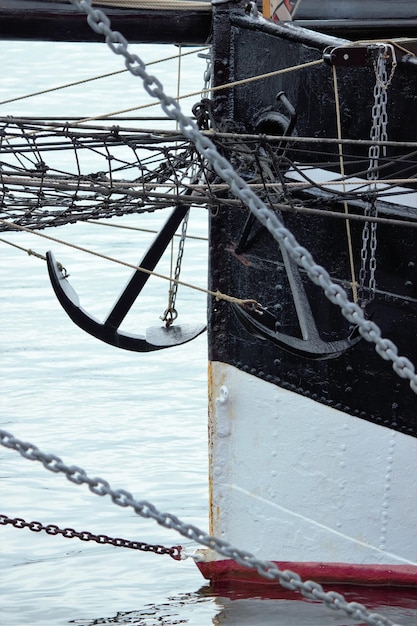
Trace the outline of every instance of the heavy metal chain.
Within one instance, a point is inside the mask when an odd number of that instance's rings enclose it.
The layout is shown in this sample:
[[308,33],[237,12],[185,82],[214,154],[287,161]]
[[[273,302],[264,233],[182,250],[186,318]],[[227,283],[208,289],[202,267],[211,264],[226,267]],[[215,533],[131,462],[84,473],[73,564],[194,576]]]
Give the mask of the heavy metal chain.
[[[375,77],[375,84],[373,92],[374,102],[372,109],[372,124],[370,137],[375,143],[369,147],[369,166],[367,172],[367,179],[370,183],[369,187],[372,197],[365,207],[365,217],[377,217],[378,213],[376,201],[377,183],[379,176],[379,162],[381,150],[380,142],[388,141],[387,128],[388,119],[387,110],[387,90],[393,76],[393,72],[396,66],[393,46],[384,44],[378,48],[377,58],[374,63]],[[359,276],[359,302],[364,309],[375,297],[376,284],[375,273],[376,269],[377,229],[377,221],[365,222],[362,234],[361,265]],[[387,56],[392,56],[392,69],[389,79],[387,73]],[[383,157],[386,153],[386,146],[382,146]],[[365,288],[369,289],[368,294],[365,298]],[[365,284],[367,276],[369,277],[367,287]],[[391,55],[387,55],[390,50]]]
[[146,71],[144,62],[136,55],[128,52],[128,43],[121,33],[112,30],[109,18],[100,10],[91,8],[91,0],[70,0],[76,7],[85,11],[88,15],[87,20],[92,29],[105,36],[106,43],[114,53],[124,57],[126,68],[134,75],[142,79],[144,88],[150,96],[160,100],[162,109],[169,118],[177,121],[180,129],[184,136],[192,140],[200,154],[206,159],[229,186],[232,193],[245,203],[261,224],[265,226],[275,239],[284,245],[295,262],[304,269],[312,282],[321,287],[329,300],[340,308],[345,318],[357,327],[360,334],[368,341],[374,344],[377,352],[383,359],[392,362],[394,371],[402,378],[407,379],[413,392],[417,394],[417,376],[414,365],[408,358],[398,355],[398,349],[392,341],[382,337],[380,328],[372,321],[366,319],[360,306],[350,301],[343,287],[332,281],[328,272],[316,263],[310,252],[299,244],[295,237],[283,224],[279,218],[254,192],[244,180],[237,174],[228,160],[220,155],[212,141],[198,129],[197,125],[188,117],[182,113],[179,103],[173,98],[166,95],[160,82],[156,77],[149,75]]
[[96,535],[88,531],[77,531],[71,528],[60,528],[55,524],[43,525],[41,522],[35,521],[28,522],[21,518],[10,518],[4,514],[0,514],[0,525],[11,525],[15,528],[21,529],[26,528],[37,533],[42,531],[52,536],[61,535],[66,538],[77,538],[84,542],[93,541],[99,544],[108,544],[117,547],[127,548],[164,555],[168,555],[175,560],[181,560],[181,546],[173,546],[169,548],[156,544],[151,544],[119,538],[113,538],[103,534]]
[[130,507],[141,517],[154,519],[161,526],[175,530],[188,539],[192,540],[236,561],[240,565],[254,569],[262,576],[270,580],[278,580],[283,587],[294,591],[298,591],[307,598],[320,601],[330,608],[343,611],[352,618],[363,621],[370,626],[400,626],[387,618],[376,613],[371,613],[361,604],[354,602],[348,603],[342,594],[334,592],[325,592],[320,584],[310,581],[303,582],[299,575],[289,570],[280,570],[274,563],[257,559],[254,555],[249,552],[236,548],[226,541],[209,535],[195,526],[183,522],[173,514],[160,512],[154,505],[147,501],[134,499],[131,493],[123,489],[114,490],[107,481],[98,477],[90,478],[83,469],[77,466],[68,466],[57,455],[44,453],[31,443],[21,441],[0,428],[0,444],[18,452],[25,458],[42,463],[45,468],[55,473],[63,472],[68,480],[78,485],[87,484],[91,492],[100,496],[110,496],[113,502],[117,505],[125,508]]

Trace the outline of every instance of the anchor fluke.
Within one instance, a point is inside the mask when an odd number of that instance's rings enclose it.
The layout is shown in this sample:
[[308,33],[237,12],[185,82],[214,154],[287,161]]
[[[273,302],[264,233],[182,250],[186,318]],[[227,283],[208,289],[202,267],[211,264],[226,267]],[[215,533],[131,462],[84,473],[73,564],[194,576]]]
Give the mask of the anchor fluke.
[[[253,335],[269,341],[286,351],[298,356],[315,360],[324,360],[338,357],[359,342],[361,338],[356,329],[345,339],[333,341],[322,340],[304,286],[299,267],[290,256],[283,243],[279,242],[283,265],[286,271],[289,286],[292,296],[301,336],[298,337],[284,333],[279,330],[279,320],[269,311],[265,308],[260,306],[232,304],[236,316],[244,328]],[[254,222],[253,216],[251,214],[247,221],[240,241],[236,249],[241,252],[247,243],[250,231]]]
[[169,347],[179,345],[190,341],[205,331],[207,327],[203,324],[197,325],[187,324],[183,325],[151,327],[146,330],[146,339],[149,344],[155,346],[155,349]]
[[237,317],[244,328],[253,335],[270,341],[284,350],[298,356],[315,360],[324,360],[338,357],[359,342],[361,337],[352,333],[350,337],[342,340],[332,341],[324,341],[318,336],[317,328],[313,324],[309,329],[309,334],[305,333],[305,338],[300,338],[277,331],[277,320],[275,316],[265,309],[252,307],[248,308],[243,305],[233,304],[231,304]]
[[46,255],[49,275],[53,288],[58,300],[72,321],[87,333],[106,343],[122,349],[140,352],[148,352],[183,344],[193,339],[206,330],[204,325],[194,325],[174,326],[148,329],[145,336],[136,335],[120,331],[118,328],[106,321],[102,323],[86,312],[80,305],[78,296],[66,277],[60,265],[55,259],[53,254],[49,251]]
[[89,334],[104,342],[117,347],[133,351],[150,351],[160,349],[164,346],[156,346],[148,343],[145,337],[128,334],[120,331],[113,326],[107,323],[102,323],[89,314],[80,306],[78,297],[75,291],[71,285],[51,252],[47,252],[47,266],[51,283],[58,300],[72,321],[82,329]]

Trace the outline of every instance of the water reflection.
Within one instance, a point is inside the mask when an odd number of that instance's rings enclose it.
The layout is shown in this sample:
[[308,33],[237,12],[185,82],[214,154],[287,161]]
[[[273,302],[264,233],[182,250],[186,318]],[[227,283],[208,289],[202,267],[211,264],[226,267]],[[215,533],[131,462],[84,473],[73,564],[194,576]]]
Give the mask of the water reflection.
[[[127,624],[139,626],[171,626],[179,624],[224,626],[254,626],[261,623],[266,626],[364,626],[363,622],[350,618],[340,611],[333,611],[319,603],[304,599],[297,599],[287,592],[277,589],[276,595],[283,595],[281,598],[242,597],[246,594],[235,590],[226,595],[219,595],[219,591],[208,585],[204,585],[197,592],[171,597],[166,602],[159,604],[146,604],[143,609],[125,612],[119,612],[114,616],[102,617],[92,620],[77,619],[68,622],[77,626],[89,626],[117,624]],[[389,591],[383,592],[370,589],[343,591],[348,602],[364,602],[369,609],[395,621],[399,620],[403,626],[415,626],[417,615],[417,592],[410,590]]]

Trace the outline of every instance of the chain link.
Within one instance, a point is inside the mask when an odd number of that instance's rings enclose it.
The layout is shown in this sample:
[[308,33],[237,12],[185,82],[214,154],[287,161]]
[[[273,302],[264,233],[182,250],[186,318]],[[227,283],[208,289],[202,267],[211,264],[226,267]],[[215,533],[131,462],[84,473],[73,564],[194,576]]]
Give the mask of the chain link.
[[183,113],[177,101],[173,98],[166,95],[159,80],[146,72],[144,62],[135,54],[128,52],[128,42],[120,33],[111,31],[109,18],[100,10],[92,8],[90,0],[70,0],[76,7],[85,11],[88,15],[87,20],[92,29],[105,36],[106,42],[111,49],[125,58],[125,66],[134,75],[142,79],[144,88],[150,96],[160,99],[162,109],[169,118],[177,121],[180,129],[184,136],[193,141],[197,149],[229,186],[231,191],[248,206],[250,210],[267,229],[277,241],[284,245],[295,262],[304,269],[312,282],[321,287],[329,300],[340,308],[344,317],[358,328],[359,333],[369,342],[373,343],[378,354],[385,360],[391,361],[395,373],[400,377],[408,380],[412,391],[417,394],[417,376],[414,365],[408,358],[398,355],[398,349],[392,341],[381,336],[381,331],[377,324],[366,319],[360,306],[350,301],[343,287],[333,282],[328,272],[316,263],[310,252],[300,245],[292,233],[286,228],[272,209],[268,208],[235,171],[227,159],[220,155],[215,146],[208,137],[202,134],[195,123]]
[[376,613],[370,613],[365,606],[354,602],[348,603],[342,595],[335,592],[325,592],[320,584],[310,581],[303,582],[298,574],[289,570],[280,570],[274,563],[257,559],[254,555],[249,552],[236,548],[226,541],[209,535],[195,526],[183,522],[173,514],[160,512],[153,504],[144,500],[138,501],[127,491],[120,489],[114,490],[107,481],[97,477],[90,478],[83,469],[77,466],[68,466],[56,455],[44,453],[31,443],[22,441],[0,428],[0,445],[15,450],[27,459],[41,462],[45,468],[55,473],[63,472],[68,480],[77,484],[87,484],[90,491],[97,495],[103,496],[108,495],[115,504],[124,508],[130,507],[141,517],[154,519],[158,524],[166,528],[173,529],[188,539],[205,546],[228,558],[235,560],[240,565],[254,569],[262,576],[270,580],[278,580],[283,587],[294,591],[298,591],[307,598],[320,601],[330,608],[343,611],[353,618],[366,622],[370,626],[399,626],[387,618]]
[[44,525],[41,522],[35,521],[28,522],[21,518],[10,518],[4,514],[0,514],[0,525],[11,525],[15,528],[21,529],[26,528],[37,533],[43,531],[52,536],[61,535],[66,538],[77,538],[84,542],[93,541],[99,544],[105,544],[153,553],[163,555],[169,555],[175,560],[181,560],[181,546],[173,546],[169,548],[156,544],[151,544],[119,538],[113,538],[103,534],[96,535],[88,531],[77,531],[71,528],[66,528],[62,529],[57,526],[52,524]]
[[[372,196],[365,209],[365,216],[374,218],[378,216],[376,201],[377,183],[379,176],[379,161],[381,154],[381,146],[379,142],[388,142],[387,127],[388,122],[387,105],[388,100],[387,91],[393,77],[396,65],[393,46],[385,44],[378,47],[377,59],[374,61],[375,83],[373,92],[374,102],[372,109],[372,125],[370,135],[371,140],[376,143],[370,146],[368,151],[369,165],[367,172],[367,178]],[[359,276],[359,302],[364,309],[375,298],[376,284],[375,274],[377,263],[376,259],[377,239],[377,223],[374,221],[365,223],[362,234],[361,265]],[[390,56],[392,60],[391,72],[389,78],[387,72],[387,60]],[[365,298],[366,280],[368,275],[368,296]],[[386,157],[386,146],[382,146],[383,157]]]

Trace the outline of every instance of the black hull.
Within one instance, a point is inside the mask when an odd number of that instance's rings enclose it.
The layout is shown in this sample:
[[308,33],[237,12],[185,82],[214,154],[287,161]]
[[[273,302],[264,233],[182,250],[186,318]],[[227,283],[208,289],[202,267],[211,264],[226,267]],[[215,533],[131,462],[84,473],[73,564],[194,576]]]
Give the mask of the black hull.
[[[244,245],[240,245],[248,216],[248,209],[221,205],[211,219],[211,287],[244,298],[252,298],[263,305],[271,318],[268,331],[258,331],[264,322],[259,315],[256,322],[240,308],[237,316],[228,303],[214,302],[210,311],[210,360],[231,364],[260,378],[353,415],[417,437],[416,398],[407,380],[402,380],[376,352],[373,345],[363,340],[356,341],[355,331],[315,285],[301,272],[301,281],[323,342],[346,340],[346,349],[330,355],[308,354],[280,340],[281,335],[301,339],[295,303],[284,261],[277,244],[265,228],[254,225]],[[297,113],[294,137],[337,138],[332,66],[324,63],[295,72],[228,89],[227,94],[214,97],[213,111],[219,131],[251,133],[282,134],[276,95],[283,90]],[[218,7],[215,17],[214,38],[215,81],[217,85],[320,59],[323,51],[343,45],[343,41],[303,30],[294,25],[281,25],[254,19],[237,10]],[[415,362],[417,358],[417,251],[416,209],[381,201],[378,215],[402,220],[402,225],[378,224],[377,287],[375,298],[365,312],[397,346],[400,354]],[[345,286],[350,282],[345,220],[290,210],[281,215],[285,224],[312,256]],[[369,140],[375,76],[371,63],[358,67],[338,67],[343,138]],[[398,142],[416,142],[417,135],[417,76],[413,57],[402,52],[389,91],[389,139]],[[322,168],[337,169],[337,148],[333,143],[305,144],[301,141],[287,145],[289,158]],[[391,147],[384,177],[399,178],[407,159],[407,177],[417,179],[417,165],[415,146],[404,158],[403,148]],[[317,189],[292,194],[290,202],[331,211],[342,211],[342,201]],[[346,173],[362,175],[370,145],[350,145]],[[356,265],[360,262],[363,221],[351,223],[352,247]],[[219,134],[217,145],[242,168],[240,158]],[[350,201],[349,212],[361,214],[361,202]],[[278,341],[273,327],[274,319],[280,330]],[[261,144],[253,142],[251,148],[254,154]],[[224,62],[228,50],[232,50],[229,63]],[[409,192],[416,189],[415,183],[409,183]],[[374,33],[368,30],[367,37],[374,40]],[[256,55],[248,55],[248,49],[256,50]]]

